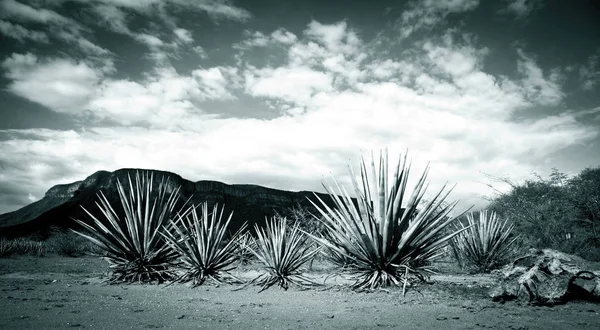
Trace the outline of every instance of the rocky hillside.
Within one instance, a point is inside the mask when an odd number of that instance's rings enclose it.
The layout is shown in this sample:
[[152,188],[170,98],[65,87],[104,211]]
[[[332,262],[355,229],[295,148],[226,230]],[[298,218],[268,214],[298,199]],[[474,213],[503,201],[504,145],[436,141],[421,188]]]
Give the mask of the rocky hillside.
[[[90,220],[88,216],[82,210],[81,205],[93,214],[99,216],[99,210],[95,203],[98,199],[97,195],[101,190],[113,206],[120,206],[116,186],[117,178],[122,182],[127,182],[128,174],[134,179],[136,169],[121,169],[114,172],[100,171],[93,174],[84,180],[52,187],[42,199],[13,212],[0,215],[0,236],[14,237],[36,233],[46,236],[52,227],[72,227],[77,224],[71,219]],[[307,198],[316,200],[312,192],[305,191],[297,192],[286,191],[268,188],[256,185],[230,185],[215,181],[202,181],[194,182],[187,180],[176,174],[169,172],[152,170],[156,185],[163,178],[167,180],[171,188],[181,187],[181,203],[191,197],[190,203],[199,204],[207,200],[211,207],[217,202],[221,208],[224,204],[226,216],[234,210],[231,226],[233,230],[238,229],[246,220],[251,228],[256,224],[262,225],[267,217],[273,216],[276,212],[283,214],[297,204],[307,207],[313,208]],[[327,203],[332,205],[332,200],[328,195],[318,194]]]

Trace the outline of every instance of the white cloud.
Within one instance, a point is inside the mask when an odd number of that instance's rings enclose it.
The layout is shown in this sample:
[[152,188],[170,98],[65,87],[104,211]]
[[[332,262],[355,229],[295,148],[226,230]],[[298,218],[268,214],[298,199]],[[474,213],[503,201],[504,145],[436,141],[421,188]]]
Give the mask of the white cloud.
[[231,92],[234,89],[241,87],[241,82],[239,78],[237,69],[232,67],[214,67],[209,69],[197,69],[192,72],[192,76],[198,80],[203,97],[207,99],[222,100],[227,100],[235,98]]
[[82,62],[76,62],[71,60],[57,59],[44,62],[39,61],[35,55],[28,54],[14,54],[2,62],[1,66],[7,73],[7,77],[13,81],[7,86],[10,91],[20,96],[45,106],[57,112],[72,113],[80,112],[92,96],[94,90],[102,77],[102,73]]
[[528,99],[538,104],[549,106],[556,106],[561,102],[565,95],[562,91],[559,82],[561,78],[559,74],[550,75],[548,78],[544,77],[542,69],[536,64],[534,59],[526,54],[520,49],[518,49],[519,60],[518,61],[518,71],[523,77],[521,81],[522,86]]
[[271,38],[275,41],[284,44],[292,44],[296,42],[298,37],[294,34],[286,30],[286,29],[281,28],[276,30],[271,34]]
[[407,3],[407,9],[403,11],[397,23],[402,37],[407,37],[413,33],[421,29],[429,29],[443,22],[446,17],[451,14],[456,14],[471,11],[479,6],[479,0],[414,0]]
[[71,24],[72,20],[61,15],[51,10],[40,8],[40,9],[12,0],[3,0],[0,4],[0,17],[13,17],[23,22],[51,23],[66,24]]
[[150,47],[155,47],[157,48],[164,45],[163,41],[158,38],[158,37],[145,33],[138,33],[140,34],[136,34],[136,39],[142,43],[146,44]]
[[[93,43],[86,38],[84,34],[90,31],[74,19],[63,16],[52,10],[42,8],[38,8],[12,0],[4,0],[0,5],[0,18],[25,23],[31,23],[44,24],[47,30],[43,33],[33,31],[27,34],[29,39],[41,42],[48,42],[50,38],[56,38],[72,45],[86,55],[102,64],[105,71],[111,71],[113,67],[111,56],[111,52]],[[6,21],[0,29],[4,30],[8,28],[18,35],[22,35],[28,31],[18,25],[12,24]]]
[[44,43],[48,43],[49,41],[47,34],[43,32],[31,30],[26,28],[21,25],[11,23],[7,21],[0,20],[0,33],[12,38],[16,39],[20,41],[27,39],[37,42]]
[[174,32],[179,40],[180,40],[184,43],[188,44],[193,42],[194,40],[191,31],[182,28],[178,28],[174,30]]
[[[533,104],[561,105],[560,71],[544,72],[530,55],[520,52],[517,65],[522,79],[513,80],[486,72],[483,61],[490,51],[462,38],[444,37],[419,44],[412,52],[379,56],[376,51],[365,52],[366,45],[346,23],[326,24],[311,22],[302,36],[290,36],[282,30],[261,34],[270,41],[265,47],[283,47],[289,51],[280,66],[218,66],[194,69],[190,74],[181,74],[168,67],[148,73],[144,80],[134,81],[88,74],[94,70],[78,62],[42,62],[33,55],[14,55],[5,66],[12,84],[33,83],[47,67],[70,64],[63,71],[78,69],[82,87],[87,85],[93,94],[77,101],[98,116],[129,126],[97,128],[91,122],[84,132],[62,132],[47,130],[0,130],[0,134],[10,136],[0,141],[0,164],[29,164],[11,167],[4,180],[23,182],[36,178],[42,185],[24,185],[20,194],[25,201],[29,193],[39,197],[52,184],[80,180],[99,169],[112,170],[124,167],[153,168],[172,171],[192,180],[210,179],[234,183],[255,183],[282,189],[321,191],[320,182],[331,173],[344,184],[349,183],[346,165],[356,166],[361,153],[389,146],[393,158],[407,149],[414,162],[413,174],[418,176],[428,160],[432,162],[431,178],[433,191],[447,181],[459,184],[451,198],[461,198],[464,206],[485,203],[477,195],[491,192],[476,181],[486,181],[485,173],[501,176],[509,174],[514,181],[528,177],[532,170],[545,170],[543,161],[555,152],[597,137],[597,130],[578,121],[577,115],[568,112],[555,116],[540,115],[525,122],[511,122],[511,115],[518,111],[528,111]],[[273,118],[226,118],[204,114],[202,100],[238,101],[237,106],[244,107],[241,99],[249,96],[266,100],[284,115]],[[452,12],[473,6],[473,2],[450,1],[442,5],[429,2],[420,3]],[[57,100],[43,98],[39,103],[56,106]],[[46,78],[44,85],[53,86],[54,80]],[[60,81],[68,78],[58,75]]]
[[482,68],[482,62],[484,57],[488,52],[487,48],[478,50],[470,46],[460,47],[453,47],[451,40],[448,44],[442,45],[434,45],[430,42],[426,42],[423,47],[426,50],[429,61],[438,67],[443,73],[448,74],[453,77],[459,77],[473,72]]
[[242,50],[247,49],[258,47],[263,47],[268,45],[270,41],[269,37],[268,37],[259,31],[254,31],[254,32],[245,29],[244,33],[245,39],[241,43],[233,45],[233,48]]
[[600,81],[600,48],[597,52],[589,56],[585,64],[581,65],[579,68],[579,79],[582,85],[581,86],[583,90],[590,91],[594,90]]
[[333,53],[337,53],[339,52],[347,54],[355,53],[358,49],[361,42],[355,32],[347,29],[347,23],[344,21],[334,24],[329,25],[323,24],[313,20],[308,24],[308,28],[303,32],[310,39],[315,40],[323,44],[327,50]]
[[304,104],[309,101],[312,96],[319,92],[328,92],[333,91],[332,81],[332,77],[325,73],[304,67],[285,68],[281,67],[276,69],[268,68],[246,71],[246,89],[252,96],[261,96],[281,99],[287,102]]
[[505,7],[500,10],[500,13],[506,13],[510,14],[515,15],[517,19],[522,19],[527,17],[531,15],[535,11],[543,6],[543,0],[504,0]]

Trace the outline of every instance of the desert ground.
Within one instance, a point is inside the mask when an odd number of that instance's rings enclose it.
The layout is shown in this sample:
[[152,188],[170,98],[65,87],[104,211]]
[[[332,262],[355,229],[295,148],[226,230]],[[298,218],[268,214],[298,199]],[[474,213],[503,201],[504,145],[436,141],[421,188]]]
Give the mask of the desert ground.
[[[250,286],[234,292],[240,286],[211,284],[193,288],[186,284],[162,285],[111,285],[106,283],[107,263],[96,256],[75,258],[52,256],[40,257],[17,256],[0,259],[0,329],[58,329],[77,328],[102,329],[372,329],[600,329],[600,305],[587,302],[574,302],[552,307],[537,307],[515,302],[496,303],[487,296],[492,280],[489,276],[457,275],[437,275],[433,277],[434,283],[410,287],[403,298],[401,288],[358,293],[343,285],[348,280],[329,278],[324,287],[305,290],[291,288],[287,291],[274,287],[259,293],[260,287]],[[250,278],[257,273],[258,268],[246,267],[238,271],[241,277]],[[325,279],[328,271],[318,268],[308,275],[317,280]]]

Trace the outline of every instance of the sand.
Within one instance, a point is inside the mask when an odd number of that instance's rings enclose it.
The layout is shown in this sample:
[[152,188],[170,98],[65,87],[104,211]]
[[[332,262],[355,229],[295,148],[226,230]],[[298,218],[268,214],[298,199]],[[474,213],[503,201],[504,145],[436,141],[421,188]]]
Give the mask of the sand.
[[[492,302],[487,295],[492,280],[485,276],[449,275],[433,277],[435,284],[412,287],[403,298],[400,288],[368,293],[356,293],[344,286],[329,285],[326,289],[313,289],[306,291],[291,289],[287,291],[274,287],[260,293],[258,287],[250,287],[237,291],[231,291],[238,286],[224,285],[209,285],[192,288],[188,285],[107,285],[103,274],[107,265],[103,260],[93,257],[70,258],[54,256],[40,257],[22,256],[0,259],[0,329],[60,329],[77,328],[102,329],[350,329],[600,329],[600,305],[587,302],[575,302],[553,307],[536,307],[510,302],[503,304]],[[256,273],[256,269],[242,270],[241,276],[249,278]],[[320,273],[309,274],[316,279],[323,279],[328,274]],[[344,279],[338,279],[337,283],[345,283]]]

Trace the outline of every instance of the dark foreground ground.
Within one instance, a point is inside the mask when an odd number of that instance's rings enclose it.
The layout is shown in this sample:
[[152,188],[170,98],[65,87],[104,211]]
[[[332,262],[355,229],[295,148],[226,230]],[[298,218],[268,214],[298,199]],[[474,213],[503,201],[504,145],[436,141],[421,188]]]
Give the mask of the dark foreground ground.
[[[36,257],[23,256],[0,259],[0,329],[63,329],[76,328],[101,329],[347,329],[600,329],[600,304],[576,302],[553,307],[535,307],[509,302],[505,304],[494,303],[486,296],[491,279],[480,276],[448,276],[434,277],[437,283],[411,288],[403,298],[400,290],[379,291],[374,293],[355,293],[344,287],[330,286],[328,290],[313,289],[306,291],[292,290],[284,291],[274,287],[261,293],[256,286],[233,292],[236,287],[227,285],[192,288],[186,285],[106,285],[102,274],[106,269],[106,263],[98,258]],[[246,270],[240,274],[247,278],[256,272]],[[312,274],[323,279],[326,274]]]

